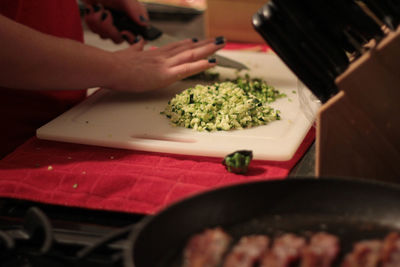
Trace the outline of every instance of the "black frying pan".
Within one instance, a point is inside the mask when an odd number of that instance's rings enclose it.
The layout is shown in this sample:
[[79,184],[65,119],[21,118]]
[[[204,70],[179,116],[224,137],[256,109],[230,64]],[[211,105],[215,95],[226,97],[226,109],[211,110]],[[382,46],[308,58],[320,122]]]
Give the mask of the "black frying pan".
[[352,244],[358,240],[374,238],[382,239],[389,232],[393,230],[400,231],[400,186],[365,180],[333,179],[324,178],[318,179],[297,179],[291,179],[274,181],[254,182],[226,187],[208,192],[186,199],[171,206],[156,215],[145,220],[140,231],[131,237],[131,246],[125,256],[126,266],[149,267],[181,266],[182,250],[189,237],[207,228],[221,226],[237,240],[241,236],[257,233],[266,234],[273,237],[284,232],[292,232],[303,236],[316,231],[326,231],[340,237],[341,243],[341,257],[352,248]]

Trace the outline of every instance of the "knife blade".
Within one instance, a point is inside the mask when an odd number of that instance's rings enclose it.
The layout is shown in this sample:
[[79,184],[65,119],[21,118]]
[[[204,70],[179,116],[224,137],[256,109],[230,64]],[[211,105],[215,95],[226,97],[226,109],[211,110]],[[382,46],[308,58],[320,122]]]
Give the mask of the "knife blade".
[[[113,9],[108,9],[113,17],[113,22],[115,26],[119,31],[123,31],[123,30],[132,32],[135,35],[140,35],[152,45],[157,46],[162,46],[170,43],[179,41],[180,39],[169,35],[163,32],[159,29],[152,25],[144,26],[137,24],[124,13]],[[218,66],[241,70],[245,69],[246,70],[250,69],[246,65],[237,61],[215,53],[212,57],[216,59],[216,62]]]

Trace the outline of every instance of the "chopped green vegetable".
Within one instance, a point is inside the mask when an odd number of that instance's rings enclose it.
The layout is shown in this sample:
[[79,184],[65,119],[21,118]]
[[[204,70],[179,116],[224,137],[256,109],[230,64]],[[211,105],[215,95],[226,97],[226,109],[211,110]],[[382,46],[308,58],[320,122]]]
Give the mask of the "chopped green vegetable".
[[165,109],[161,114],[163,114],[170,119],[173,125],[189,128],[200,131],[214,131],[240,129],[263,125],[276,120],[280,119],[279,111],[268,105],[278,98],[286,96],[264,81],[260,79],[250,79],[249,74],[244,77],[239,77],[233,80],[222,82],[218,82],[211,85],[197,85],[193,88],[186,89],[169,101]]
[[224,158],[223,163],[228,171],[234,173],[239,174],[243,174],[247,173],[248,169],[248,167],[253,157],[252,151],[248,150],[239,150],[228,155]]

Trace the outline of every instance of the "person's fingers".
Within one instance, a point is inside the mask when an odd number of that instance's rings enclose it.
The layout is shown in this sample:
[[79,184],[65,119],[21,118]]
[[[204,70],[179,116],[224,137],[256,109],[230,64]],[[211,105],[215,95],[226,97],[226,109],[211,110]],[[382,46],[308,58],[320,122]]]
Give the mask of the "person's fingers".
[[124,41],[123,37],[122,35],[114,25],[113,23],[113,19],[112,15],[108,10],[104,10],[100,18],[100,27],[101,35],[102,35],[113,40],[113,42],[117,43],[118,44]]
[[148,12],[145,6],[141,3],[139,3],[139,7],[141,11],[142,16],[144,17],[146,21],[149,21],[149,17]]
[[87,8],[92,10],[92,12],[86,16],[85,17],[85,21],[88,26],[90,30],[98,34],[102,39],[106,39],[108,37],[107,30],[104,29],[104,25],[103,21],[107,20],[107,22],[110,18],[110,16],[109,12],[105,11],[100,5],[94,5],[90,7]]
[[213,39],[208,39],[200,41],[196,38],[191,38],[193,39],[188,39],[192,41],[191,42],[183,43],[174,47],[170,47],[172,48],[168,50],[170,54],[172,56],[180,53],[186,50],[191,49],[198,47],[204,46],[204,45],[213,43]]
[[168,74],[169,74],[172,81],[175,81],[183,79],[210,68],[215,66],[216,64],[215,60],[211,59],[207,60],[206,59],[202,59],[194,62],[186,63],[179,65],[170,68]]
[[89,16],[93,13],[93,9],[91,5],[85,4],[84,5],[84,18],[87,19],[85,18]]
[[174,48],[169,50],[169,55],[172,56],[176,55],[180,53],[189,49],[193,49],[195,48],[202,47],[209,44],[213,44],[220,46],[221,49],[224,45],[225,47],[225,41],[224,37],[220,36],[222,37],[212,38],[211,38],[199,41],[195,38],[192,39],[192,43],[188,46],[185,47],[184,45],[177,47]]
[[107,10],[102,10],[101,14],[97,14],[94,18],[94,22],[93,23],[96,30],[95,32],[100,35],[101,38],[105,39],[110,38],[113,42],[118,44],[124,41],[121,34],[120,33],[113,23],[113,19],[111,13]]
[[143,51],[145,43],[144,39],[139,36],[135,37],[135,39],[133,45],[129,48],[136,51]]
[[177,42],[172,42],[168,44],[158,48],[158,51],[170,55],[175,55],[174,50],[178,48],[186,48],[186,49],[190,48],[193,43],[192,39],[183,39],[185,40],[175,41]]
[[136,36],[129,31],[124,30],[120,32],[122,39],[123,39],[130,44],[133,44],[140,40],[136,38]]
[[132,19],[136,22],[141,25],[146,26],[149,20],[149,16],[147,11],[145,7],[140,3],[137,1],[126,1],[124,6],[123,9],[128,15]]
[[184,51],[169,58],[167,61],[170,66],[173,66],[185,63],[199,60],[204,58],[210,56],[220,49],[226,44],[223,43],[219,44],[213,43],[209,43],[205,45]]
[[103,10],[102,6],[98,5],[86,5],[84,19],[86,24],[92,32],[99,33],[99,21]]
[[88,5],[90,4],[85,4],[85,15],[87,15],[97,13],[103,10],[103,6],[100,4]]

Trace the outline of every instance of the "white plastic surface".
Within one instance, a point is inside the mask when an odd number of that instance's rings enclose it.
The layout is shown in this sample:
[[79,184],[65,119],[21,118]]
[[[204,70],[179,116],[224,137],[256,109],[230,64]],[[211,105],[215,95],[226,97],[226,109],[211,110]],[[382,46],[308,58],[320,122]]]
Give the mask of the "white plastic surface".
[[[221,157],[240,149],[252,150],[254,159],[283,161],[291,159],[313,123],[304,114],[299,103],[297,87],[297,78],[276,55],[252,52],[222,51],[221,54],[240,61],[247,65],[251,68],[249,72],[250,76],[263,78],[282,92],[286,93],[287,97],[278,100],[271,105],[281,111],[281,120],[273,122],[267,125],[243,130],[208,132],[197,132],[191,129],[172,126],[167,118],[160,113],[174,95],[200,81],[182,81],[160,91],[143,94],[116,93],[105,89],[100,90],[83,102],[37,130],[37,138],[44,139],[110,147],[158,152]],[[236,71],[218,67],[217,71],[221,73],[221,77],[234,77]]]

